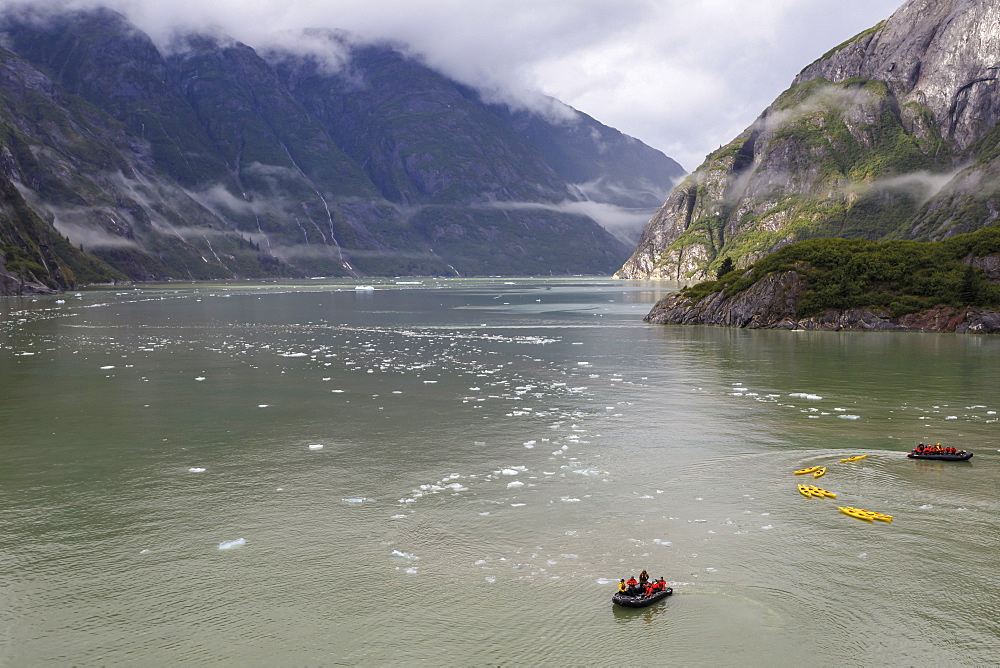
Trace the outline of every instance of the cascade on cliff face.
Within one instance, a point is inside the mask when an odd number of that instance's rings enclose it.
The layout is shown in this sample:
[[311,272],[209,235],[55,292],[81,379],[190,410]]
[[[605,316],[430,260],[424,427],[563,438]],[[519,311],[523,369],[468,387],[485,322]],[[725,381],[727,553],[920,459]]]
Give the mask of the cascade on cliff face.
[[198,279],[282,276],[608,274],[621,264],[629,249],[581,205],[595,203],[653,212],[649,183],[668,184],[684,171],[664,155],[570,108],[559,122],[485,103],[473,92],[388,45],[365,44],[329,31],[317,31],[311,37],[318,45],[323,38],[344,60],[341,70],[320,67],[315,58],[283,52],[261,51],[219,35],[186,35],[173,53],[164,53],[123,15],[107,9],[33,15],[0,11],[0,168],[3,176],[0,225],[1,292],[118,280]]
[[711,277],[727,256],[741,267],[796,240],[825,237],[936,240],[988,226],[1000,215],[1000,6],[987,0],[909,0],[888,19],[835,48],[804,69],[793,82],[740,136],[707,157],[705,162],[673,190],[645,228],[635,252],[615,275],[622,278],[701,279]]

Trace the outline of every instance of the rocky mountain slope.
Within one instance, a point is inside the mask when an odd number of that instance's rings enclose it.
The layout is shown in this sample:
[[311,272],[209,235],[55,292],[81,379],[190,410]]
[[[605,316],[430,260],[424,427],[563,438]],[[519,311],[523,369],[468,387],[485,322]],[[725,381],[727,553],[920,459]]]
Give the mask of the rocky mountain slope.
[[741,135],[715,152],[673,191],[649,223],[634,254],[616,274],[622,278],[703,278],[713,274],[727,256],[740,268],[795,240],[823,237],[935,240],[985,227],[1000,216],[1000,59],[1000,7],[987,0],[909,0],[887,20],[838,46],[804,69],[782,95]]
[[259,51],[224,36],[189,35],[166,54],[121,14],[101,10],[42,16],[6,13],[0,24],[0,268],[7,291],[36,283],[56,287],[96,281],[327,275],[449,275],[611,273],[629,250],[580,206],[594,203],[623,208],[651,207],[650,184],[667,184],[684,171],[668,157],[572,109],[558,118],[484,103],[476,94],[388,45],[361,44],[340,33],[316,32],[308,36],[313,46],[326,44],[342,65],[332,69],[316,50],[307,54],[272,49]]

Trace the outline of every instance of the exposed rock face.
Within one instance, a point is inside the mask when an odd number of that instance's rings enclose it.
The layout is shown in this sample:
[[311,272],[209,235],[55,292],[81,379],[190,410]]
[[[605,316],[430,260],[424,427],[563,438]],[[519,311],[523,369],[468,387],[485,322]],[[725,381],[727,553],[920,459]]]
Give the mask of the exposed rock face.
[[673,191],[649,223],[633,255],[615,275],[625,278],[706,278],[725,257],[733,257],[740,268],[792,241],[820,237],[934,240],[984,227],[1000,217],[1000,60],[1000,6],[989,0],[909,0],[889,19],[841,45],[804,69],[785,92],[741,135],[713,155]]
[[[684,171],[661,153],[568,108],[560,121],[485,104],[477,95],[389,46],[362,44],[328,32],[311,35],[344,59],[340,69],[320,66],[318,58],[257,50],[222,36],[188,35],[176,53],[166,54],[121,14],[104,9],[38,17],[0,13],[0,189],[0,252],[8,255],[7,268],[21,278],[60,287],[108,280],[330,275],[611,273],[629,250],[591,217],[565,205],[593,200],[625,207],[653,207],[647,184],[668,182]],[[580,188],[577,177],[612,184],[612,188]]]
[[903,331],[993,333],[1000,332],[1000,312],[970,307],[940,306],[929,310],[894,318],[883,310],[864,308],[832,310],[820,315],[798,318],[796,308],[806,286],[797,271],[770,274],[746,290],[729,298],[718,292],[695,302],[677,291],[659,301],[645,318],[646,322],[661,324],[694,324],[754,328],[821,330]]

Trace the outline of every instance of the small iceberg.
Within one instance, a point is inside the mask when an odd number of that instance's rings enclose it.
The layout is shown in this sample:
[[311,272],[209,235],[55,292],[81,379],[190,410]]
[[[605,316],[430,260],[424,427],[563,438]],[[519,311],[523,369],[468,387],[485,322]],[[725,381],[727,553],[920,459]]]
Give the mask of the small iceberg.
[[244,538],[240,538],[230,541],[224,541],[219,544],[218,549],[221,550],[226,550],[231,549],[235,547],[247,544]]
[[324,448],[324,444],[310,444],[308,447],[309,450],[320,450]]
[[207,470],[205,468],[201,467],[192,467],[187,470],[192,473],[199,473],[204,472]]

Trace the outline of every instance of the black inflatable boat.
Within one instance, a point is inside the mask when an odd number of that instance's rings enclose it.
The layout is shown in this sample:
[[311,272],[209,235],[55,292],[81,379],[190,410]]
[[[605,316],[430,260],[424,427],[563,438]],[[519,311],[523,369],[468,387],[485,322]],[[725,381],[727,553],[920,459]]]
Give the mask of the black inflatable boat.
[[648,606],[671,595],[673,591],[671,587],[667,587],[664,589],[656,592],[648,596],[631,596],[624,593],[618,592],[613,595],[612,602],[620,606],[636,608]]
[[947,453],[916,453],[912,452],[907,455],[908,458],[915,459],[950,461],[965,461],[973,457],[973,453],[967,451],[953,454]]

